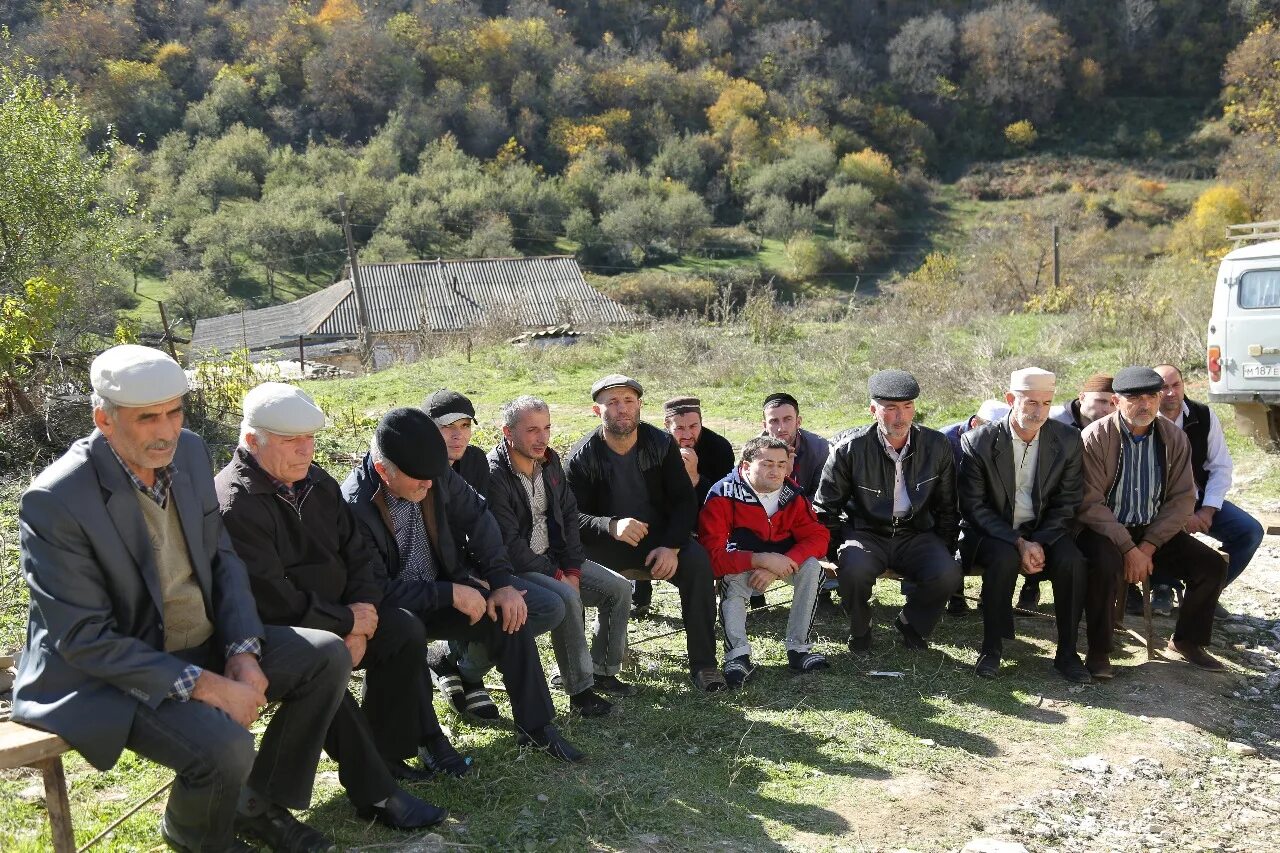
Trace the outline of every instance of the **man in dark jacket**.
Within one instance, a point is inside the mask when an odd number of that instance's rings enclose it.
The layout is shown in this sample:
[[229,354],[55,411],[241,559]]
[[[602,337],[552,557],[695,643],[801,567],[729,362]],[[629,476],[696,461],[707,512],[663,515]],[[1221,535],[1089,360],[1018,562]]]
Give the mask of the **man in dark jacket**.
[[244,397],[240,444],[228,465],[215,478],[220,511],[237,553],[245,560],[258,611],[265,622],[329,631],[343,638],[354,667],[366,670],[363,713],[349,692],[343,697],[326,736],[325,749],[339,765],[339,779],[362,817],[374,817],[393,828],[416,829],[442,822],[448,813],[399,789],[394,778],[424,781],[431,774],[411,768],[403,760],[415,754],[421,740],[420,711],[422,689],[424,633],[416,617],[398,608],[381,606],[383,577],[335,480],[313,462],[314,433],[325,426],[325,415],[302,390],[284,383],[263,383]]
[[1068,426],[1047,419],[1056,386],[1055,374],[1032,367],[1011,374],[1008,416],[965,433],[958,491],[964,532],[960,550],[966,566],[979,566],[983,573],[982,604],[985,632],[975,672],[981,677],[994,678],[999,670],[1003,639],[1014,635],[1012,599],[1017,576],[1049,575],[1053,585],[1058,637],[1054,666],[1069,681],[1088,684],[1092,679],[1076,651],[1076,639],[1084,601],[1086,566],[1069,530],[1082,496],[1081,444],[1078,433]]
[[850,650],[865,653],[871,646],[870,601],[877,577],[890,568],[915,584],[895,622],[908,649],[927,649],[926,637],[931,633],[949,596],[958,588],[962,575],[953,558],[959,531],[955,494],[955,465],[949,442],[940,432],[914,425],[914,402],[920,389],[914,377],[902,370],[886,370],[875,374],[868,380],[874,424],[856,429],[832,451],[824,469],[815,504],[820,519],[827,525],[836,546],[841,597],[850,615]]
[[[549,633],[560,672],[560,687],[569,695],[571,709],[587,717],[607,714],[613,705],[598,694],[633,696],[636,688],[617,679],[627,641],[627,624],[631,601],[631,582],[605,567],[585,558],[580,539],[577,506],[556,452],[550,448],[551,423],[548,405],[536,397],[522,396],[502,406],[503,441],[487,456],[491,469],[489,507],[500,529],[517,576],[530,585],[552,593],[563,601],[565,616]],[[588,647],[584,621],[584,605],[598,608],[598,619],[593,643]]]
[[551,722],[554,711],[534,639],[528,626],[524,592],[513,586],[512,568],[499,530],[483,499],[450,469],[443,438],[431,419],[419,409],[401,408],[387,413],[380,421],[365,459],[347,478],[341,488],[388,575],[387,602],[412,612],[423,621],[428,638],[484,643],[494,659],[508,691],[521,744],[531,744],[564,761],[579,762],[584,756],[560,736]]
[[470,443],[476,419],[475,409],[470,399],[458,392],[448,389],[440,389],[426,398],[422,407],[438,426],[445,440],[450,465],[481,497],[487,497],[489,467],[484,451]]
[[763,402],[763,434],[785,441],[791,450],[793,466],[790,477],[800,486],[805,497],[812,501],[815,496],[830,449],[829,443],[823,437],[800,428],[803,422],[796,397],[784,392],[770,394]]
[[667,433],[640,421],[642,385],[630,377],[614,374],[597,381],[592,388],[593,410],[603,424],[578,442],[569,455],[566,474],[577,501],[582,542],[588,558],[619,572],[648,572],[652,579],[671,581],[679,590],[692,680],[698,688],[709,692],[725,688],[725,681],[717,666],[714,638],[715,612],[713,577],[707,552],[692,536],[697,514],[695,494],[675,443]]

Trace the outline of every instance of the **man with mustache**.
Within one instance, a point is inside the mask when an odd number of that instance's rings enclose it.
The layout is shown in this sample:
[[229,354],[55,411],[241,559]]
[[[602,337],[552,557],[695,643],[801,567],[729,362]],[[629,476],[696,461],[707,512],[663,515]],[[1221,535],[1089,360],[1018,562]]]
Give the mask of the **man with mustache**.
[[841,598],[850,616],[849,649],[857,654],[867,653],[871,646],[870,601],[877,578],[890,568],[914,584],[894,624],[908,649],[923,650],[949,596],[959,587],[963,576],[953,557],[959,535],[954,460],[949,441],[939,432],[914,424],[914,402],[920,391],[916,378],[903,370],[883,370],[869,377],[868,387],[874,424],[854,429],[832,450],[824,467],[814,507],[836,544]]
[[1151,368],[1134,366],[1119,371],[1113,380],[1115,412],[1087,426],[1083,432],[1084,495],[1076,520],[1082,525],[1077,542],[1090,565],[1086,603],[1088,643],[1087,666],[1094,679],[1110,679],[1114,674],[1110,661],[1115,602],[1123,582],[1138,584],[1149,579],[1154,570],[1185,582],[1187,590],[1168,649],[1192,664],[1211,671],[1223,671],[1223,665],[1205,650],[1211,639],[1214,612],[1227,570],[1217,553],[1184,530],[1194,510],[1196,495],[1189,442],[1181,429],[1158,414],[1163,378]]
[[[351,660],[341,638],[328,631],[261,624],[244,564],[233,549],[219,514],[208,447],[197,435],[183,429],[183,401],[189,387],[183,369],[167,355],[148,347],[121,345],[101,353],[90,366],[94,430],[38,476],[20,499],[21,567],[32,593],[27,642],[15,682],[12,718],[62,736],[100,771],[114,766],[124,748],[175,771],[176,778],[159,826],[164,841],[176,850],[250,851],[238,834],[278,851],[337,851],[331,840],[295,819],[288,809],[308,808],[321,747],[331,719],[347,689]],[[256,750],[252,727],[268,702],[279,702]]]
[[1069,681],[1083,683],[1093,681],[1075,648],[1082,610],[1087,566],[1068,529],[1080,504],[1082,490],[1081,441],[1076,430],[1048,418],[1056,384],[1055,374],[1033,367],[1012,372],[1006,400],[1010,408],[1007,416],[964,433],[958,488],[963,531],[960,548],[966,567],[979,566],[983,574],[982,600],[984,635],[975,673],[980,677],[995,678],[1001,663],[1003,640],[1014,636],[1012,598],[1018,574],[1031,578],[1046,574],[1052,579],[1058,631],[1058,646],[1053,666]]
[[[556,452],[550,447],[551,419],[547,402],[532,396],[521,396],[501,408],[503,439],[487,456],[490,469],[488,506],[500,529],[516,575],[530,587],[547,591],[563,602],[564,616],[549,634],[560,672],[560,686],[570,697],[570,709],[586,717],[604,716],[613,705],[599,694],[632,696],[636,688],[618,679],[627,640],[627,625],[631,602],[631,581],[585,557],[581,544],[577,505]],[[598,617],[592,643],[589,648],[583,619],[585,606],[597,607]]]
[[577,502],[581,537],[587,557],[618,572],[646,571],[652,579],[669,581],[679,589],[692,681],[698,689],[709,692],[725,689],[725,679],[716,665],[714,582],[708,553],[693,537],[698,510],[694,491],[675,442],[665,431],[640,421],[642,385],[631,377],[615,374],[600,379],[592,386],[593,411],[602,425],[579,441],[570,452],[566,466],[568,480]]

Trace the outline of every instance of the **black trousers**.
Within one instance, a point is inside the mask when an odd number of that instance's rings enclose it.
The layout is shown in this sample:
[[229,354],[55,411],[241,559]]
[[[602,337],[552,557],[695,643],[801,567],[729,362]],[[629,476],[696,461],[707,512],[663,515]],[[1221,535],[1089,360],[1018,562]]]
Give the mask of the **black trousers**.
[[[1184,531],[1180,531],[1153,554],[1154,573],[1184,581],[1186,586],[1173,636],[1175,640],[1205,647],[1210,643],[1215,609],[1226,579],[1227,565],[1216,551]],[[1088,528],[1083,528],[1077,538],[1077,544],[1089,563],[1088,587],[1086,602],[1087,632],[1090,656],[1107,655],[1111,651],[1116,599],[1124,587],[1124,555],[1110,540]],[[1134,542],[1141,542],[1145,527],[1132,527],[1128,530]]]
[[[533,634],[526,626],[511,635],[503,631],[500,624],[484,615],[473,626],[464,614],[450,607],[419,614],[427,638],[483,644],[500,673],[510,699],[515,724],[527,733],[538,730],[552,721],[555,713]],[[420,688],[422,725],[421,730],[424,738],[440,731],[433,708],[428,684],[424,678]]]
[[963,575],[942,539],[932,532],[902,532],[895,536],[885,536],[845,526],[845,540],[838,549],[838,578],[841,598],[850,616],[850,636],[864,636],[871,628],[870,602],[877,578],[884,572],[891,569],[913,584],[901,613],[906,622],[924,637],[931,633],[947,601],[963,582]]
[[[281,703],[274,713],[255,756],[254,735],[217,708],[195,700],[184,702],[166,699],[154,709],[139,702],[126,746],[137,754],[176,771],[177,776],[163,817],[168,831],[178,841],[192,851],[226,851],[234,837],[233,823],[241,788],[245,785],[275,804],[293,809],[308,808],[322,741],[335,711],[347,690],[351,659],[340,638],[326,631],[266,626],[260,667],[268,680],[267,699]],[[222,672],[223,656],[208,645],[179,654],[184,659],[216,672]]]
[[[699,670],[717,667],[715,632],[716,618],[714,577],[708,552],[695,540],[691,538],[679,549],[677,571],[668,581],[678,588],[682,620],[684,624],[690,672],[695,675]],[[617,572],[648,570],[644,562],[646,555],[658,545],[647,538],[634,546],[609,538],[583,544],[588,558]]]
[[[421,738],[423,712],[420,707],[424,693],[423,651],[426,641],[422,623],[410,612],[385,605],[379,608],[378,626],[358,667],[365,670],[363,710],[349,692],[343,697],[326,734],[324,749],[339,765],[339,780],[354,804],[359,807],[371,805],[393,794],[398,786],[386,765],[414,755]],[[434,709],[428,704],[430,717],[434,720]]]
[[[1014,624],[1012,600],[1017,579],[1021,573],[1021,558],[1016,546],[994,537],[975,535],[970,531],[960,542],[961,555],[965,566],[977,565],[982,571],[982,605],[984,624],[982,652],[1001,653],[1003,638],[1014,638]],[[1064,534],[1049,545],[1045,545],[1045,566],[1044,571],[1025,576],[1036,581],[1047,577],[1052,584],[1058,636],[1057,655],[1062,656],[1076,654],[1078,628],[1084,609],[1087,569],[1086,560],[1070,535]]]

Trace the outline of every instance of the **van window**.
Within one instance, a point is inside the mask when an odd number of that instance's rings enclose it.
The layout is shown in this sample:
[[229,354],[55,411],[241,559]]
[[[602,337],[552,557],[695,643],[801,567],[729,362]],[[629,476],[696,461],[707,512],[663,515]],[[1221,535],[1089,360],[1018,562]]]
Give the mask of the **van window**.
[[1280,270],[1257,270],[1244,273],[1240,279],[1238,303],[1241,308],[1248,309],[1280,308]]

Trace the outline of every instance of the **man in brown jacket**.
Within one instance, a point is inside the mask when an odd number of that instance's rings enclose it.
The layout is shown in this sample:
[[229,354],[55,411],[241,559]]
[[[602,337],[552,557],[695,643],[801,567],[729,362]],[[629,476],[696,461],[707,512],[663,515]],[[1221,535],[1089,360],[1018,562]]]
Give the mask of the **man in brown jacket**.
[[1116,597],[1124,582],[1142,583],[1155,569],[1186,582],[1186,592],[1169,649],[1197,667],[1220,672],[1224,665],[1204,650],[1210,643],[1214,610],[1225,579],[1225,564],[1211,548],[1186,533],[1183,528],[1194,508],[1196,496],[1189,444],[1184,434],[1171,422],[1157,416],[1163,381],[1158,373],[1147,367],[1127,367],[1116,374],[1113,383],[1116,411],[1090,424],[1083,432],[1084,497],[1076,520],[1082,525],[1077,542],[1090,564],[1086,605],[1089,649],[1085,664],[1096,679],[1113,677],[1109,657]]

